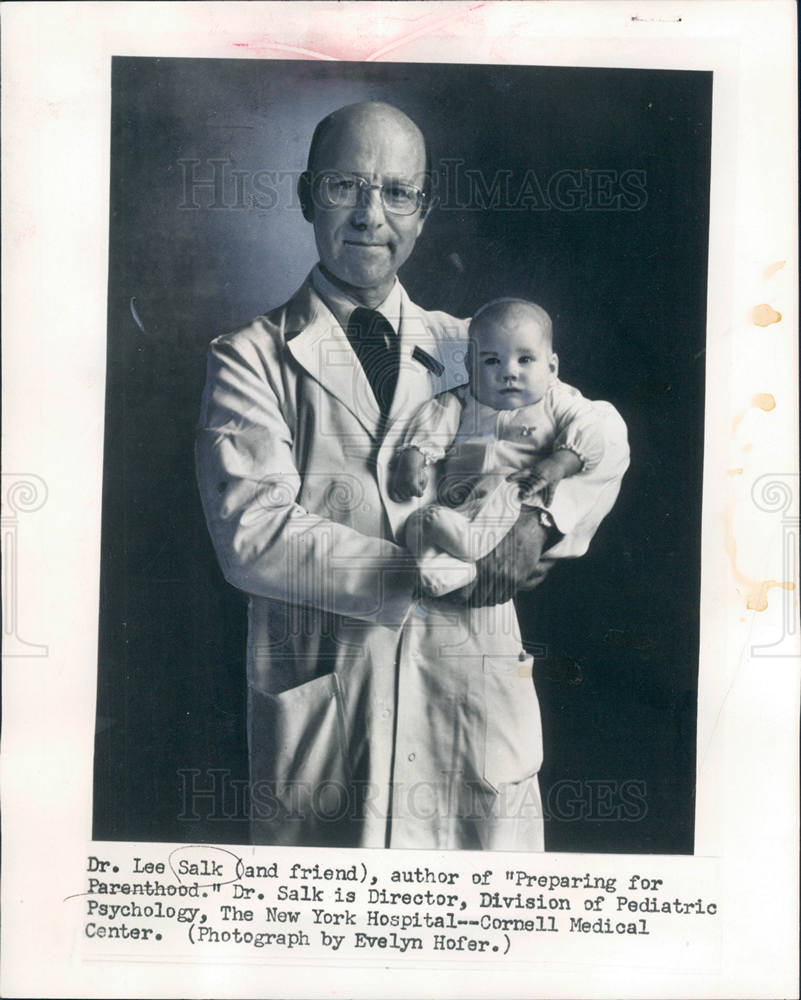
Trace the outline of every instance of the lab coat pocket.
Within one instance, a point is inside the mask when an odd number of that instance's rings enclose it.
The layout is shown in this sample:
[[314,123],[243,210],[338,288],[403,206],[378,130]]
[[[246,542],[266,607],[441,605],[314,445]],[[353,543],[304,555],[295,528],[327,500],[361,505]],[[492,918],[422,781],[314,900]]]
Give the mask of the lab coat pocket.
[[263,779],[269,783],[271,794],[291,812],[315,808],[315,802],[328,793],[335,796],[346,794],[350,783],[350,770],[347,757],[342,695],[336,673],[330,673],[275,695],[264,693],[254,688],[250,690],[251,727],[250,734],[251,781]]
[[485,727],[484,779],[497,790],[504,784],[517,783],[533,776],[539,771],[542,761],[542,738],[540,713],[532,676],[533,658],[527,655],[522,660],[517,656],[483,656]]

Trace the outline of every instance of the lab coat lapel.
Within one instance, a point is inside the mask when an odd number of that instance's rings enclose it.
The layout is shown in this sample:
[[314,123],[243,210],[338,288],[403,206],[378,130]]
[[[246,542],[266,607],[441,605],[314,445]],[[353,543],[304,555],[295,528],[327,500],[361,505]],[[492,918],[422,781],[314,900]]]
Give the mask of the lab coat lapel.
[[[439,359],[436,339],[429,328],[422,310],[411,302],[406,292],[402,290],[401,310],[399,368],[398,379],[389,417],[389,425],[408,419],[415,410],[440,390],[440,378],[432,368],[436,368]],[[422,362],[413,356],[416,346],[434,360],[431,369]]]
[[287,313],[285,335],[288,348],[298,363],[329,393],[341,402],[356,418],[374,439],[378,436],[381,419],[380,410],[368,380],[340,324],[307,281],[294,298]]

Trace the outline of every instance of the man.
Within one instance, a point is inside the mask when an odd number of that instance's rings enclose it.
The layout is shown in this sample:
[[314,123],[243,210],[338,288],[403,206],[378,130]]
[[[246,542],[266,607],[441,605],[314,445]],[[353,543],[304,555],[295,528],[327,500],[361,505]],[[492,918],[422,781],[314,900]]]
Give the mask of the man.
[[[388,464],[412,412],[432,395],[465,382],[466,321],[415,307],[395,277],[424,227],[428,196],[426,146],[418,127],[392,106],[370,102],[339,109],[317,126],[299,191],[304,216],[313,226],[320,261],[293,299],[240,331],[212,342],[197,445],[198,480],[212,539],[227,580],[250,595],[248,661],[252,834],[253,842],[331,846],[542,849],[542,821],[537,776],[542,754],[538,706],[511,599],[516,589],[533,586],[545,573],[525,557],[530,540],[549,529],[529,514],[480,565],[480,584],[451,601],[416,601],[417,575],[414,563],[396,541],[414,504],[393,502],[387,491]],[[604,495],[578,501],[587,540],[613,501],[627,458],[616,456]]]

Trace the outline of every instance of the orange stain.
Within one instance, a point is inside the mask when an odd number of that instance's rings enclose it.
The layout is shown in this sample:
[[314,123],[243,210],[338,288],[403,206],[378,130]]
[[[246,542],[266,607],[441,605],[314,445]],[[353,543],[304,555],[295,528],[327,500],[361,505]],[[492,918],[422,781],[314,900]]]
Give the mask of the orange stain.
[[[769,412],[776,408],[776,401],[774,396],[769,393],[758,393],[753,396],[749,407],[739,413],[733,418],[732,425],[732,435],[736,434],[740,424],[748,412],[749,409],[753,407],[759,408],[765,412]],[[742,450],[747,450],[749,446],[744,445]]]
[[752,405],[761,409],[766,412],[769,412],[776,407],[776,401],[774,396],[769,393],[758,393],[752,399]]
[[744,471],[743,467],[736,467],[738,468],[728,469],[728,475],[733,478],[738,475],[743,475]]
[[782,314],[766,303],[764,303],[754,307],[751,313],[751,319],[754,324],[761,327],[766,327],[774,323],[780,322],[782,318]]
[[737,546],[734,534],[733,520],[730,511],[726,514],[726,536],[725,543],[735,581],[746,590],[746,609],[761,612],[768,608],[767,594],[771,589],[778,588],[788,591],[795,591],[795,584],[791,581],[777,581],[772,579],[760,581],[749,578],[740,570],[737,564]]
[[767,609],[768,605],[767,594],[770,589],[775,588],[780,588],[788,591],[792,591],[796,588],[792,581],[783,582],[772,580],[768,580],[761,582],[748,598],[746,606],[749,610],[753,610],[761,612]]
[[764,269],[764,278],[768,279],[785,266],[787,262],[784,260],[776,261]]

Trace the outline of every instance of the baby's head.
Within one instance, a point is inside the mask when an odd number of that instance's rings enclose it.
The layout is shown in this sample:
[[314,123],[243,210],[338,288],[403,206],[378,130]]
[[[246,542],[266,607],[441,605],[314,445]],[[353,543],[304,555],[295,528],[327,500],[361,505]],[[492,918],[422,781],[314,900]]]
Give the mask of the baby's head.
[[552,324],[549,316],[540,306],[522,299],[505,298],[492,301],[478,310],[469,326],[469,347],[466,361],[473,395],[480,402],[497,410],[509,410],[537,402],[542,398],[558,372],[558,357],[552,350]]

